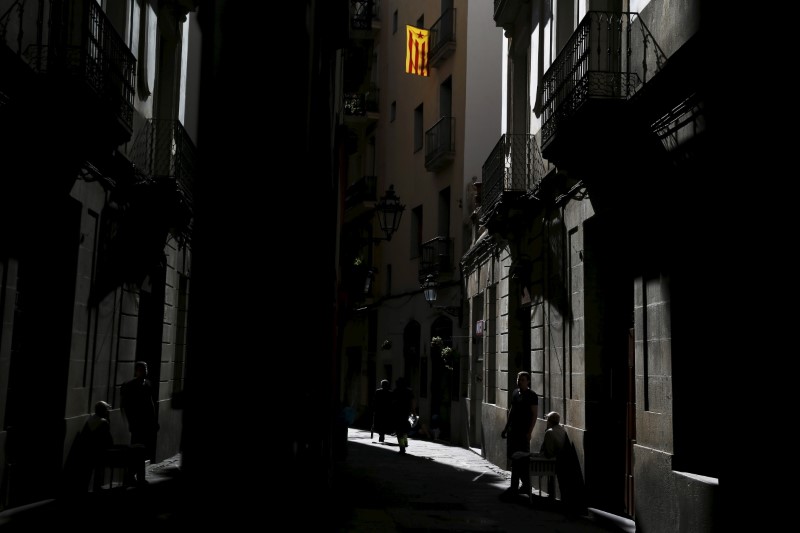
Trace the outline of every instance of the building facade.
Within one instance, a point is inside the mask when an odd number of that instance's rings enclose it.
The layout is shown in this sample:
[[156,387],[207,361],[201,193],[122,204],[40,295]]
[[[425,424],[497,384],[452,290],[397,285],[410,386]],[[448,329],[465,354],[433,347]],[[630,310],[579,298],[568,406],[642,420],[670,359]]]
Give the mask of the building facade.
[[[468,362],[471,338],[468,334],[463,277],[459,260],[471,239],[470,204],[474,202],[474,184],[480,174],[481,155],[491,148],[501,130],[502,47],[501,30],[492,24],[490,4],[455,1],[385,1],[350,3],[356,31],[351,31],[351,45],[343,60],[345,111],[343,131],[347,138],[345,201],[340,258],[345,300],[341,337],[342,369],[340,377],[343,404],[353,412],[357,423],[370,425],[372,397],[382,379],[407,378],[416,396],[422,424],[439,429],[439,438],[464,445],[480,443],[479,388],[474,386],[482,377]],[[399,225],[382,231],[386,210],[382,203],[387,193],[400,198]],[[418,29],[428,34],[420,56],[407,55]],[[408,61],[416,62],[419,57],[428,60],[424,71],[409,71]],[[422,286],[436,286],[436,301],[427,301]]]
[[62,486],[64,469],[76,437],[97,400],[111,403],[111,426],[115,443],[128,443],[131,437],[119,407],[120,384],[133,377],[134,361],[146,360],[157,395],[159,431],[157,440],[156,461],[181,451],[183,394],[186,364],[192,256],[193,185],[196,157],[199,33],[194,16],[196,2],[82,1],[51,0],[44,2],[5,1],[0,4],[0,130],[2,150],[0,197],[0,489],[0,509],[56,496]]
[[[708,176],[713,175],[718,136],[706,108],[716,97],[702,68],[709,59],[708,36],[699,2],[599,2],[495,0],[493,21],[504,30],[506,127],[495,148],[486,157],[480,182],[480,204],[473,213],[475,237],[462,258],[473,336],[470,361],[483,360],[482,447],[487,459],[505,466],[505,444],[497,437],[505,423],[509,397],[519,370],[532,372],[531,388],[539,395],[539,415],[557,410],[580,459],[589,507],[635,519],[638,531],[710,531],[720,524],[719,481],[722,464],[717,450],[724,440],[719,421],[698,418],[695,413],[713,411],[723,391],[718,381],[719,353],[711,340],[694,335],[693,324],[702,323],[711,303],[703,297],[714,260],[702,228],[725,223],[720,210],[707,204]],[[545,424],[538,421],[531,446],[536,451],[542,442]],[[683,217],[700,212],[689,230]]]

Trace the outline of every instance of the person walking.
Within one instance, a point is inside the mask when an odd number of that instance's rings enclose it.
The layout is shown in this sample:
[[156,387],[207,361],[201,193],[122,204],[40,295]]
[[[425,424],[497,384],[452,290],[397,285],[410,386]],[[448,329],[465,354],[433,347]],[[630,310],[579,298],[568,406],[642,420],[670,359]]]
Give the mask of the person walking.
[[396,381],[396,387],[392,393],[394,409],[394,422],[397,441],[400,448],[399,452],[402,454],[406,453],[406,448],[408,445],[408,434],[410,427],[409,416],[416,413],[415,397],[406,380],[404,377],[399,377]]
[[531,493],[530,473],[530,442],[538,414],[538,395],[530,389],[530,374],[524,370],[517,374],[517,388],[513,391],[506,424],[501,434],[501,438],[507,439],[507,456],[511,463],[511,483],[509,488],[500,496],[505,500],[515,497],[516,494],[521,493],[530,497]]
[[131,434],[131,447],[140,449],[143,456],[141,468],[137,468],[136,481],[140,484],[144,484],[144,461],[148,460],[155,461],[155,453],[156,435],[159,428],[157,421],[156,409],[153,397],[154,393],[152,385],[148,377],[148,368],[146,363],[142,361],[137,361],[134,366],[134,378],[124,383],[121,389],[121,409],[128,422],[129,430]]
[[390,383],[387,379],[382,379],[380,388],[376,390],[374,400],[373,431],[378,433],[380,442],[385,442],[385,434],[391,432],[392,424],[392,392],[390,388]]

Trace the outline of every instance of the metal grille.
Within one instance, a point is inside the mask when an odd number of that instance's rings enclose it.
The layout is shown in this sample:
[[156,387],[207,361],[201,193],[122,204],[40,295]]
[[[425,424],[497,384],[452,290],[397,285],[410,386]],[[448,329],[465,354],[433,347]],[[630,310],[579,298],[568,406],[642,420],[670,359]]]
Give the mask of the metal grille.
[[542,144],[547,145],[558,127],[565,122],[589,99],[629,99],[647,78],[661,69],[666,58],[642,20],[633,12],[614,13],[610,12],[589,11],[566,45],[546,73],[543,80],[543,101]]
[[[82,80],[103,100],[109,105],[128,128],[132,129],[135,89],[135,71],[136,59],[99,6],[94,0],[86,0],[72,3],[61,0],[51,0],[52,26],[50,45],[32,45],[25,50],[24,57],[35,71],[53,74],[66,74]],[[76,18],[82,22],[73,28],[70,22]]]
[[367,30],[371,28],[373,19],[378,19],[378,6],[376,0],[351,0],[351,28],[358,30]]
[[345,194],[345,208],[349,209],[362,202],[373,201],[377,201],[377,176],[370,175],[363,177],[351,185],[347,187]]
[[145,125],[135,139],[131,155],[131,160],[139,174],[151,179],[169,178],[175,180],[177,189],[191,206],[192,199],[192,190],[197,154],[196,148],[181,123],[177,120],[155,119],[148,119]]
[[344,111],[346,115],[353,116],[364,116],[368,113],[375,113],[379,112],[379,90],[376,85],[371,85],[367,91],[359,92],[350,92],[344,94]]
[[429,56],[436,56],[442,47],[450,43],[455,42],[455,37],[456,27],[455,23],[456,19],[456,10],[452,8],[448,8],[442,15],[430,28],[430,47]]
[[437,160],[450,156],[451,159],[455,152],[455,141],[454,137],[455,125],[455,119],[452,117],[442,117],[438,122],[425,133],[425,161],[426,167],[436,167]]
[[502,198],[503,194],[512,192],[523,193],[533,189],[536,184],[544,176],[544,164],[539,147],[534,135],[528,134],[503,134],[482,167],[482,185],[481,189],[482,197],[482,210],[488,213]]
[[420,245],[420,260],[418,274],[420,282],[429,274],[437,275],[443,272],[450,272],[453,267],[454,244],[453,239],[445,236],[438,236]]

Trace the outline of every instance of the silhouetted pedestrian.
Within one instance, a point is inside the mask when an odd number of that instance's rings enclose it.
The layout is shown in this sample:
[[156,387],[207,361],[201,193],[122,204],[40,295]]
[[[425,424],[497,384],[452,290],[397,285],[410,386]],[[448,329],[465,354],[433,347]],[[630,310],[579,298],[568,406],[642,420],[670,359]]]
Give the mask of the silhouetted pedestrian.
[[[518,372],[517,381],[517,388],[513,391],[506,424],[501,434],[502,439],[507,439],[507,456],[511,463],[511,485],[500,497],[504,499],[512,498],[515,494],[520,493],[530,496],[531,492],[530,475],[530,442],[532,434],[538,415],[538,395],[530,389],[530,375],[527,371]],[[515,459],[514,454],[522,451],[525,455],[521,454]],[[517,485],[521,482],[521,486]]]
[[153,388],[147,376],[148,372],[147,364],[142,361],[136,361],[134,368],[135,377],[122,385],[121,392],[121,405],[122,411],[126,418],[131,436],[131,447],[136,448],[142,448],[142,467],[136,469],[136,481],[140,484],[145,483],[144,474],[144,461],[148,460],[155,461],[155,450],[156,436],[159,426],[157,422],[156,409],[153,394]]
[[384,442],[386,433],[392,433],[392,392],[390,388],[390,382],[385,379],[381,381],[381,387],[376,390],[374,400],[373,431],[378,433],[379,437],[379,442]]
[[408,445],[408,435],[411,425],[409,420],[409,416],[416,413],[416,404],[415,397],[406,380],[404,377],[399,377],[396,381],[396,386],[392,394],[394,409],[394,421],[397,441],[400,448],[400,453],[404,454]]

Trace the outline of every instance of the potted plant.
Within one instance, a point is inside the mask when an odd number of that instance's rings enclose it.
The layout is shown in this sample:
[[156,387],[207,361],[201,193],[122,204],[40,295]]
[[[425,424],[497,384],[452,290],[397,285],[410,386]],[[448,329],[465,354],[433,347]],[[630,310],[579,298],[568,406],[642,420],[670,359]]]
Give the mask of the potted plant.
[[445,368],[452,371],[455,360],[460,356],[457,350],[449,346],[445,346],[442,337],[436,336],[431,339],[431,347],[440,349],[440,354],[443,360]]
[[447,346],[442,349],[441,353],[444,363],[445,368],[449,370],[453,370],[453,365],[455,361],[458,356],[458,352],[452,347]]

